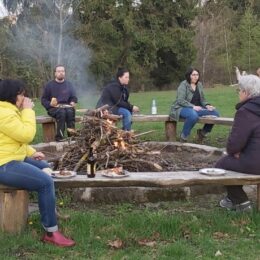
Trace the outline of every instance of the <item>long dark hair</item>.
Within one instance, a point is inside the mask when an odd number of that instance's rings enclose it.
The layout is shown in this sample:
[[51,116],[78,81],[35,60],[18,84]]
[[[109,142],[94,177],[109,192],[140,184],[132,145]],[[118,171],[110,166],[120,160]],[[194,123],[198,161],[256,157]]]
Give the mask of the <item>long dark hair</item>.
[[185,76],[185,78],[190,85],[191,81],[191,75],[193,72],[194,71],[198,72],[199,76],[197,81],[196,84],[197,84],[200,78],[200,73],[198,69],[191,67],[186,71]]
[[4,101],[9,102],[15,105],[17,100],[17,95],[24,93],[25,93],[25,85],[23,81],[17,80],[5,79],[7,80],[1,80],[0,83],[0,101]]

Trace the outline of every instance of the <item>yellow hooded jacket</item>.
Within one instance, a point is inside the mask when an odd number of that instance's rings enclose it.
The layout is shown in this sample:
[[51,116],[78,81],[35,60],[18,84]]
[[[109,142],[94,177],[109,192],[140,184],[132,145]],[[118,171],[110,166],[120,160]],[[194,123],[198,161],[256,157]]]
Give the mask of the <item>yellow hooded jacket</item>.
[[0,101],[0,166],[9,162],[13,160],[23,161],[26,156],[31,156],[37,151],[27,144],[33,140],[36,132],[36,127],[35,112],[31,109],[24,109],[21,111],[14,105],[8,102]]

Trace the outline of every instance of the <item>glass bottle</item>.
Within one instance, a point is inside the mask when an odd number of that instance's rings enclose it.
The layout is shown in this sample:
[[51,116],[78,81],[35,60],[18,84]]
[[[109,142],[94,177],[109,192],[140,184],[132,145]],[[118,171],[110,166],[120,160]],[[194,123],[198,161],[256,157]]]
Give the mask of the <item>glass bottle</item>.
[[87,174],[88,178],[93,178],[95,177],[96,167],[96,158],[93,152],[93,148],[91,147],[89,150],[89,152],[87,162]]
[[155,99],[152,100],[151,113],[152,115],[156,115],[157,114],[157,110],[156,101]]

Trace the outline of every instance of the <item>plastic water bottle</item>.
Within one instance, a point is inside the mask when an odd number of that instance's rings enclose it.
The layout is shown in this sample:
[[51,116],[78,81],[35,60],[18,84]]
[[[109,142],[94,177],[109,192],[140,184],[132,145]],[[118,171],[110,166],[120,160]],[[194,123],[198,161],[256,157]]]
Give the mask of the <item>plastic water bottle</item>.
[[155,99],[153,99],[152,102],[151,110],[151,114],[153,115],[157,114],[157,108]]

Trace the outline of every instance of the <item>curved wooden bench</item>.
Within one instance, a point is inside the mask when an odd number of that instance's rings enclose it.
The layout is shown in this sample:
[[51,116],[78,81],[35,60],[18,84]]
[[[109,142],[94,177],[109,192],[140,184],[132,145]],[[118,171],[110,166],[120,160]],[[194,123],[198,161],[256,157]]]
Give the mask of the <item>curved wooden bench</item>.
[[[133,115],[132,120],[134,122],[164,122],[165,126],[165,135],[167,141],[176,141],[177,126],[177,122],[173,120],[167,115]],[[56,126],[55,119],[47,115],[45,116],[37,116],[36,119],[37,124],[41,124],[43,129],[43,136],[44,142],[49,142],[55,140]],[[205,124],[205,123],[212,124],[230,126],[232,126],[233,122],[233,118],[222,117],[214,118],[208,118],[200,117],[198,123]],[[83,116],[76,116],[76,122],[82,121]],[[78,109],[75,111],[83,113],[87,111],[87,109]],[[184,122],[184,119],[180,119],[180,122]]]
[[[120,178],[116,179],[104,177],[98,171],[95,178],[89,178],[85,175],[77,175],[76,177],[67,179],[55,179],[55,187],[64,189],[69,188],[100,187],[162,187],[160,188],[169,187],[187,187],[195,185],[213,185],[217,184],[226,185],[257,185],[257,200],[256,209],[260,210],[260,175],[254,175],[228,171],[222,176],[208,176],[200,174],[198,171],[180,171],[176,172],[130,172],[128,178]],[[25,226],[28,213],[28,192],[8,187],[0,184],[0,229],[9,232],[20,232]]]

